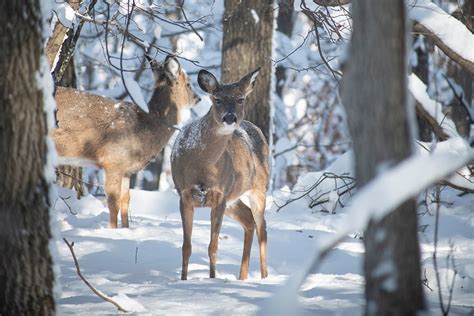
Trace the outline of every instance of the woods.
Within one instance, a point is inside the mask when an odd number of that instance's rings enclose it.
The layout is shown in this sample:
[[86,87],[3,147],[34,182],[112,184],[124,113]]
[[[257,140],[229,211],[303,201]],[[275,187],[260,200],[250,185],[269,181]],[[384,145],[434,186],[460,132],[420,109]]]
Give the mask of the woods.
[[420,313],[455,315],[472,313],[474,233],[473,71],[474,60],[473,7],[471,1],[342,1],[128,0],[32,1],[2,4],[0,34],[0,150],[4,163],[0,169],[0,282],[0,314],[101,314],[116,311],[140,314],[345,315],[414,315]]

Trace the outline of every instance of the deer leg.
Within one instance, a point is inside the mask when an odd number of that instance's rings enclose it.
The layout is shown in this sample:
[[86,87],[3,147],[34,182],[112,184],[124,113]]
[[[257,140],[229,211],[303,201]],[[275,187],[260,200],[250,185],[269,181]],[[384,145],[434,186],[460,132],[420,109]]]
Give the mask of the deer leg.
[[182,258],[182,267],[181,280],[187,280],[188,266],[192,250],[191,240],[193,225],[193,221],[194,209],[192,203],[189,202],[192,201],[191,197],[187,194],[182,192],[180,199],[180,210],[182,222],[183,232]]
[[239,278],[241,280],[247,279],[248,275],[249,266],[251,249],[252,245],[253,237],[255,229],[255,223],[251,211],[241,200],[232,205],[226,208],[225,214],[235,220],[241,224],[244,230],[244,243],[242,259]]
[[129,211],[130,191],[130,177],[125,175],[122,179],[121,186],[121,208],[120,206],[121,214],[121,224],[122,228],[128,228],[129,226],[128,211]]
[[208,253],[210,261],[210,278],[215,278],[216,272],[216,266],[218,245],[218,241],[220,230],[222,225],[223,217],[225,209],[225,201],[219,196],[220,198],[216,199],[218,203],[214,203],[214,207],[212,207],[211,212],[211,238],[210,243],[208,249]]
[[107,204],[109,211],[109,228],[117,228],[117,221],[118,213],[120,206],[120,197],[121,185],[122,177],[119,175],[112,172],[107,172],[107,169],[105,172],[105,188],[107,199]]
[[267,239],[266,222],[264,217],[265,205],[265,194],[256,194],[251,196],[250,201],[251,206],[251,210],[256,226],[256,230],[259,243],[260,258],[261,270],[261,278],[265,278],[268,276],[266,258],[266,249]]

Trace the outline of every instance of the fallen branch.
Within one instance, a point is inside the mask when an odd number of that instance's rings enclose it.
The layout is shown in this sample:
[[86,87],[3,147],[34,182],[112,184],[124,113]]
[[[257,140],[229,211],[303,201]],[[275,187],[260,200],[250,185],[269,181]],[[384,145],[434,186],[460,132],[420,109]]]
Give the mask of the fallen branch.
[[66,238],[62,238],[68,247],[72,255],[75,264],[76,270],[78,275],[89,288],[98,296],[104,300],[111,303],[117,307],[119,311],[124,312],[129,312],[126,310],[111,298],[105,294],[93,287],[85,278],[82,274],[80,270],[78,262],[73,249],[74,243],[75,242],[69,243],[69,242]]

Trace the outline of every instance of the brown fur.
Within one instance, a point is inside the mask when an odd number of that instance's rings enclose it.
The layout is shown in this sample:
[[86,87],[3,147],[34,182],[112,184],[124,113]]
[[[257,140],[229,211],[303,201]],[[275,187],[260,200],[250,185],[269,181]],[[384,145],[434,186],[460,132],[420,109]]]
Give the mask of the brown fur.
[[[183,245],[182,280],[187,279],[188,265],[191,252],[191,239],[194,207],[206,206],[211,208],[211,240],[209,245],[210,277],[215,277],[218,238],[224,213],[237,221],[244,227],[244,247],[239,279],[246,279],[248,275],[249,259],[254,231],[256,228],[260,249],[261,273],[262,278],[267,277],[266,254],[266,246],[267,236],[264,215],[266,193],[269,175],[268,156],[268,146],[260,129],[251,123],[243,120],[244,114],[243,100],[253,87],[256,75],[256,70],[235,83],[221,86],[209,72],[201,71],[199,75],[199,82],[202,89],[212,94],[213,105],[210,110],[204,117],[185,126],[179,135],[174,145],[171,159],[173,179],[180,195],[180,207],[184,236]],[[230,114],[235,118],[234,129],[224,122],[224,117]],[[249,197],[250,207],[244,204],[242,198],[245,194]]]
[[151,60],[152,66],[157,80],[155,90],[148,105],[150,113],[146,113],[135,104],[116,100],[73,89],[58,87],[56,97],[59,127],[52,132],[59,156],[66,158],[77,158],[89,160],[99,167],[105,169],[105,188],[110,216],[109,224],[111,228],[117,228],[117,220],[118,210],[121,209],[121,215],[122,227],[128,227],[129,185],[129,176],[145,167],[149,160],[155,157],[166,144],[175,130],[173,126],[179,122],[179,111],[186,106],[194,104],[198,101],[198,97],[191,88],[186,73],[180,68],[172,68],[171,65],[180,65],[174,57],[168,57],[163,66]]

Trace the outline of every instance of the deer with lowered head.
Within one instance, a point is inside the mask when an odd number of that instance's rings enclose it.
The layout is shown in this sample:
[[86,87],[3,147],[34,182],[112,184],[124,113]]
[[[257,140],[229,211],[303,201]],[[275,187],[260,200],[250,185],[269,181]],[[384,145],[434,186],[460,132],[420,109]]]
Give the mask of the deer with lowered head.
[[194,207],[211,207],[211,233],[208,251],[210,263],[210,277],[215,279],[218,241],[224,214],[239,222],[244,230],[244,244],[239,279],[247,279],[252,242],[255,228],[259,242],[261,278],[267,277],[266,252],[267,235],[264,214],[269,173],[268,156],[268,145],[260,129],[250,122],[244,120],[244,104],[246,96],[253,90],[259,68],[244,76],[240,81],[230,84],[220,84],[211,72],[201,70],[198,75],[198,82],[201,89],[211,95],[212,105],[208,113],[203,117],[185,126],[178,136],[174,144],[171,157],[172,174],[175,185],[180,196],[180,208],[183,230],[182,263],[181,280],[187,280],[189,259],[192,251],[191,241]]
[[167,143],[175,130],[174,126],[180,122],[180,111],[186,107],[193,105],[200,100],[197,94],[193,91],[187,75],[176,58],[170,55],[166,57],[165,61],[162,65],[147,56],[156,79],[154,91],[148,105],[149,113],[145,112],[135,104],[92,94],[74,89],[58,87],[56,95],[58,128],[52,131],[52,135],[56,145],[60,163],[84,166],[92,165],[105,169],[105,190],[109,212],[109,226],[117,229],[118,211],[121,210],[121,227],[129,227],[128,214],[130,195],[129,188],[130,176],[145,167],[147,163],[157,155]]

